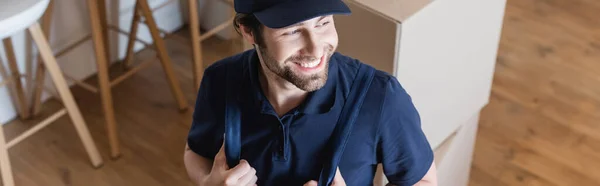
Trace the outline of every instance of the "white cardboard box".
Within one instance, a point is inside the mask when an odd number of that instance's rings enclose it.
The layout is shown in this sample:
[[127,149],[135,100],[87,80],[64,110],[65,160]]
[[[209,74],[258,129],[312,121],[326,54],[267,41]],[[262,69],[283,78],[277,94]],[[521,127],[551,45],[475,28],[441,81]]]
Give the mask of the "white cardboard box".
[[[445,149],[444,151],[458,153],[454,148],[472,150],[445,156],[457,158],[462,156],[462,163],[470,165],[474,138],[463,138],[445,144],[451,148],[441,148],[442,143],[454,134],[463,134],[459,129],[477,128],[476,126],[464,127],[467,123],[472,123],[482,108],[488,103],[502,24],[506,0],[378,0],[346,0],[353,12],[351,16],[336,16],[336,25],[339,36],[339,44],[338,51],[372,65],[395,76],[411,96],[421,116],[423,130],[434,150]],[[455,178],[457,183],[446,181],[439,185],[466,185],[465,178]],[[438,172],[440,180],[450,172]],[[385,180],[377,180],[376,185],[384,184]],[[468,168],[461,173],[468,177]],[[438,170],[452,170],[442,167],[438,167]],[[443,166],[445,162],[439,162],[438,166]]]

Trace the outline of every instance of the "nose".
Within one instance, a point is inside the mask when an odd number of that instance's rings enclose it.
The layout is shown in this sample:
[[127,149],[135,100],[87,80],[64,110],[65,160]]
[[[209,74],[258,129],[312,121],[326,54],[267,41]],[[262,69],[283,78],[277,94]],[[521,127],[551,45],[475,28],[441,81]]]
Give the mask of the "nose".
[[322,41],[320,41],[319,35],[314,33],[308,32],[306,32],[305,37],[305,46],[303,50],[303,55],[309,55],[317,58],[318,59],[322,56],[324,51]]

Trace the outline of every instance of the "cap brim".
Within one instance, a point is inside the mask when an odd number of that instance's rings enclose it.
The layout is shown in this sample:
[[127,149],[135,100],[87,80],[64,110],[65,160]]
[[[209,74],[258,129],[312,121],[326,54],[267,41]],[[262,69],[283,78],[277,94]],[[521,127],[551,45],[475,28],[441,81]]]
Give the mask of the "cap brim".
[[349,14],[352,12],[345,3],[340,0],[298,0],[296,1],[289,1],[275,6],[259,12],[255,12],[254,14],[261,23],[270,28],[281,28],[317,17],[335,14]]

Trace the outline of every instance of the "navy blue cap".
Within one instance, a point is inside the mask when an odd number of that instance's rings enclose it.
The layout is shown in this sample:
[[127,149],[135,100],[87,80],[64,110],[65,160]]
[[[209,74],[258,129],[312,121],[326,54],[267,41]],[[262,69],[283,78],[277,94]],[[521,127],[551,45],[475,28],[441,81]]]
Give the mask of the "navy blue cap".
[[350,14],[351,12],[347,5],[341,0],[235,0],[234,3],[235,10],[237,13],[254,14],[259,21],[266,26],[272,28],[279,28],[291,25],[320,16],[336,14]]

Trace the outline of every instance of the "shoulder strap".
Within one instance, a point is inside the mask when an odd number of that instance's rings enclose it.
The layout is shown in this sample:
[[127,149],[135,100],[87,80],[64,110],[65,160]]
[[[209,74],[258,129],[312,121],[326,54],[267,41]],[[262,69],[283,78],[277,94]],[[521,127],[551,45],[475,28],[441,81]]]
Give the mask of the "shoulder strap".
[[227,68],[226,75],[226,90],[225,113],[225,125],[224,148],[226,157],[226,161],[229,167],[234,167],[239,164],[241,152],[241,110],[237,101],[237,94],[241,86],[237,83],[243,73],[240,69],[234,68],[237,65],[229,64]]
[[332,136],[331,136],[328,147],[326,147],[326,157],[330,157],[331,161],[325,161],[318,182],[319,186],[329,186],[332,182],[335,176],[337,168],[342,156],[349,137],[357,117],[362,106],[362,104],[373,79],[375,70],[373,67],[366,65],[361,65],[355,80],[350,91],[347,99],[342,109]]

